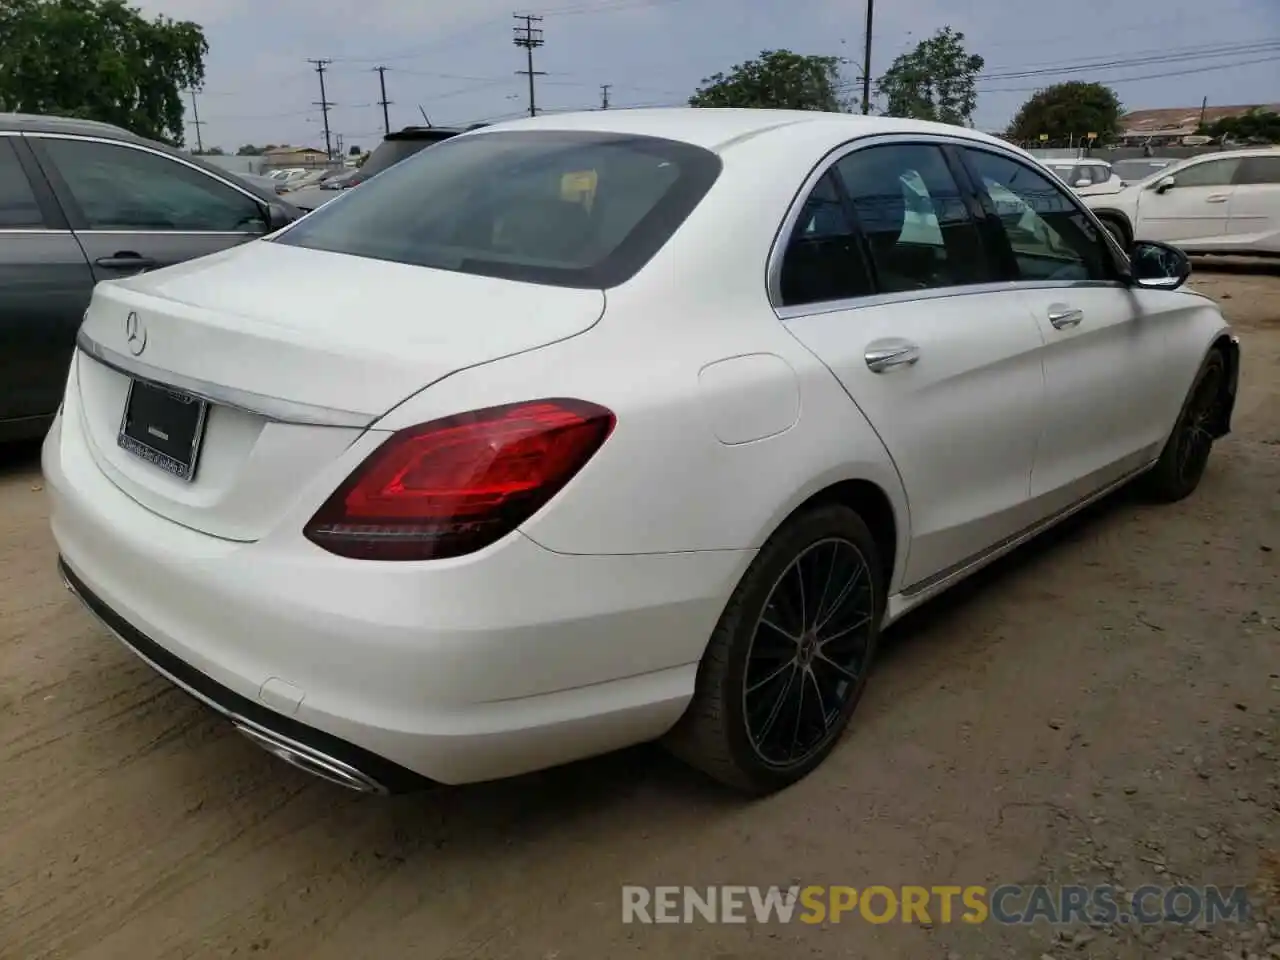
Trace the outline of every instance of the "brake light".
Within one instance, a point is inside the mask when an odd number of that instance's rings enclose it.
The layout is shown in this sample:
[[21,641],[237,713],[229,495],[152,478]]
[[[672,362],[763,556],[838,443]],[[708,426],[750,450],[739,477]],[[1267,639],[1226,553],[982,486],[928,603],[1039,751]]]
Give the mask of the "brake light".
[[526,521],[559,492],[599,449],[616,425],[613,412],[594,404],[570,399],[548,399],[484,409],[401,430],[370,455],[320,509],[305,527],[304,536],[325,550],[348,558],[397,561],[440,559],[468,554],[495,542]]

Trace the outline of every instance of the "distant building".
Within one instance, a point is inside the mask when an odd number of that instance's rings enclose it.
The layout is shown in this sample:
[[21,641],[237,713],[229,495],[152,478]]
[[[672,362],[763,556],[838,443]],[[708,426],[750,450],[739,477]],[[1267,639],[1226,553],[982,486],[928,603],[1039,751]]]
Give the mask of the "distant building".
[[269,170],[292,168],[319,168],[328,165],[329,160],[324,151],[313,148],[304,147],[282,146],[265,151],[262,157],[264,170]]
[[[1120,118],[1121,143],[1125,145],[1139,145],[1150,142],[1153,146],[1181,143],[1184,137],[1195,136],[1202,121],[1202,109],[1197,106],[1140,110],[1127,113]],[[1280,111],[1280,104],[1263,104],[1224,106],[1211,106],[1203,109],[1203,123],[1211,124],[1218,120],[1242,115],[1252,110]]]

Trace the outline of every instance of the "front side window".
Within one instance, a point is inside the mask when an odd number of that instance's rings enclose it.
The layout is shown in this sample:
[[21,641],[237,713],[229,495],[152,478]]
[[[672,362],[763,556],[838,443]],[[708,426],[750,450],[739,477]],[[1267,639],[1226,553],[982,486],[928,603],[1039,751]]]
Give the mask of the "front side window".
[[1030,165],[999,154],[965,147],[967,162],[984,190],[991,209],[1002,225],[1017,264],[1020,278],[1026,280],[1077,281],[1115,279],[1115,270],[1104,240],[1091,220],[1060,187]]
[[789,306],[847,299],[870,294],[873,289],[852,223],[848,218],[833,174],[829,170],[817,183],[807,199],[790,238],[783,260],[780,283],[782,305]]
[[84,140],[45,138],[40,141],[84,216],[88,230],[262,233],[267,227],[264,211],[259,202],[197,169],[164,156],[128,146]]
[[997,279],[986,255],[979,232],[939,146],[922,144],[883,145],[855,151],[836,162],[837,169],[867,243],[879,291],[898,292],[983,283]]
[[43,226],[43,217],[27,176],[8,137],[0,137],[0,229],[39,228]]
[[1176,188],[1201,187],[1222,187],[1231,185],[1240,162],[1239,158],[1225,158],[1202,162],[1171,172],[1175,178]]
[[651,137],[580,131],[487,131],[451,138],[398,163],[337,203],[322,207],[272,242],[394,262],[537,283],[586,288],[612,288],[635,274],[666,243],[711,188],[722,167],[716,154],[691,144]]

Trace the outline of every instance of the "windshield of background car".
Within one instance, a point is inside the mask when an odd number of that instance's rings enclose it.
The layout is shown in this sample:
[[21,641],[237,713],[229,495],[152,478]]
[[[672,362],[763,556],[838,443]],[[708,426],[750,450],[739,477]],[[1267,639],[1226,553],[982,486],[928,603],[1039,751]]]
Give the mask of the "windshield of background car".
[[359,170],[360,179],[366,179],[397,164],[403,160],[440,141],[407,139],[405,140],[386,140],[376,147]]
[[651,137],[583,131],[496,131],[457,136],[395,167],[282,233],[272,242],[369,258],[550,285],[604,289],[627,281],[668,241],[714,184],[722,165],[715,153],[687,143]]
[[1113,170],[1119,177],[1127,183],[1136,183],[1161,172],[1170,165],[1170,161],[1164,160],[1121,160],[1114,163]]

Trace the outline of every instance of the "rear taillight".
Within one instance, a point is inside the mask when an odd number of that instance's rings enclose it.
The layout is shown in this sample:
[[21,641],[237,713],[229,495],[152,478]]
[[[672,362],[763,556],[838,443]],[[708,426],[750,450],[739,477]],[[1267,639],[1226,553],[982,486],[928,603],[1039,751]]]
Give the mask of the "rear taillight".
[[454,557],[480,550],[511,532],[546,504],[599,450],[615,425],[614,415],[604,407],[578,400],[548,399],[484,409],[435,421],[398,432],[371,454],[310,520],[303,533],[311,542],[336,555],[359,559],[406,561]]

